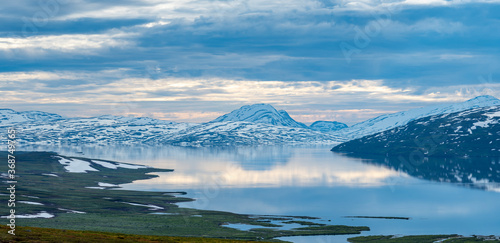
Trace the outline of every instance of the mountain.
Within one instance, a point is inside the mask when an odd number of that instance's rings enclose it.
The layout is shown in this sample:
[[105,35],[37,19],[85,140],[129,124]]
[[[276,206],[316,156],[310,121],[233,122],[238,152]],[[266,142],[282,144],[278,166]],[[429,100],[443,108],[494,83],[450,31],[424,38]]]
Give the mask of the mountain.
[[308,128],[305,124],[298,122],[291,118],[287,112],[283,110],[278,111],[272,106],[268,104],[256,104],[252,105],[246,105],[240,108],[229,113],[219,117],[211,122],[239,122],[241,121],[246,122],[261,123],[273,125],[277,126],[281,126],[301,128]]
[[435,115],[444,114],[462,111],[474,108],[485,107],[500,105],[500,100],[491,96],[480,96],[464,102],[448,105],[441,105],[424,107],[401,112],[384,115],[356,124],[348,128],[339,131],[334,134],[349,139],[356,139],[368,135],[373,134],[407,124],[409,122],[424,117]]
[[171,125],[178,124],[178,123],[170,121],[160,120],[147,117],[124,117],[120,116],[104,115],[105,116],[100,116],[95,119],[103,121],[107,120],[113,123],[118,124],[135,125],[133,126],[142,125]]
[[356,154],[374,154],[394,156],[402,156],[407,160],[418,158],[437,156],[450,157],[472,157],[479,156],[500,157],[500,106],[476,108],[458,112],[436,115],[426,117],[412,121],[405,125],[382,132],[346,142],[336,146],[331,151],[344,152]]
[[336,136],[315,131],[309,129],[283,126],[277,126],[263,123],[245,122],[236,121],[238,122],[213,122],[202,124],[188,128],[177,133],[170,137],[164,139],[162,143],[167,144],[198,147],[203,146],[227,146],[250,145],[275,145],[314,144],[336,144],[343,140]]
[[[249,110],[256,111],[253,115],[243,117],[258,122],[240,121],[210,122],[202,124],[188,123],[179,123],[154,119],[145,117],[124,117],[107,115],[89,118],[69,118],[65,119],[60,116],[54,114],[39,112],[20,113],[12,110],[1,110],[0,114],[4,114],[4,118],[0,124],[0,129],[4,127],[15,126],[19,135],[16,139],[17,144],[48,145],[152,145],[203,146],[266,145],[289,144],[336,144],[343,140],[337,136],[330,134],[326,134],[306,128],[298,127],[301,123],[296,122],[284,111],[277,111],[269,105],[256,105]],[[0,139],[6,139],[5,134],[0,134]],[[265,121],[281,125],[276,125],[264,123]],[[291,126],[282,126],[286,124]]]
[[48,122],[39,120],[35,121],[22,122],[14,125],[20,135],[16,137],[16,142],[20,144],[53,145],[80,145],[84,144],[91,145],[103,145],[120,144],[124,145],[131,144],[142,144],[155,145],[158,141],[179,131],[199,124],[185,123],[178,123],[147,118],[136,118],[113,116],[102,116],[90,118],[73,118],[56,120]]
[[13,110],[9,109],[0,109],[0,125],[7,125],[20,123],[25,122],[41,121],[44,122],[53,121],[63,119],[62,117],[56,114],[49,113],[38,111],[33,111],[17,112]]
[[309,126],[310,129],[321,132],[326,133],[334,132],[348,127],[346,124],[334,121],[317,121],[315,122]]

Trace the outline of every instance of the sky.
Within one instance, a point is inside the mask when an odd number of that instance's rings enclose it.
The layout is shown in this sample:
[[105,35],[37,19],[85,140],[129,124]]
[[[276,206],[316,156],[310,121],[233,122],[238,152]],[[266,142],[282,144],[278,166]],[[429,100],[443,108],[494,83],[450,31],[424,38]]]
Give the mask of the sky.
[[333,120],[352,124],[380,115],[429,105],[459,102],[481,95],[500,97],[500,48],[500,0],[357,0],[277,0],[273,1],[255,0],[125,0],[115,1],[79,0],[22,0],[0,2],[0,108],[10,108],[18,111],[37,110],[59,114],[68,117],[87,117],[103,115],[142,116],[181,122],[205,122],[245,105],[259,103],[268,103],[279,109],[287,110],[296,121],[311,123],[317,120]]

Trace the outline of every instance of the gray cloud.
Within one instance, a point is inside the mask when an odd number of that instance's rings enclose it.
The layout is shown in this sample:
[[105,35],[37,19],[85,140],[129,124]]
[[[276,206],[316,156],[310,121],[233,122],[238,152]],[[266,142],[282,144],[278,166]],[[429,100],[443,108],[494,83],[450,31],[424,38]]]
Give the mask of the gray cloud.
[[[0,18],[5,25],[0,28],[0,78],[1,93],[16,92],[26,98],[0,101],[3,106],[23,109],[26,105],[43,109],[52,105],[64,113],[72,110],[62,107],[72,107],[86,115],[105,114],[116,104],[131,104],[134,115],[145,111],[149,114],[162,113],[162,118],[201,120],[250,102],[266,102],[291,108],[296,116],[305,110],[324,116],[321,111],[345,110],[336,114],[338,119],[361,120],[363,112],[372,116],[383,111],[390,112],[435,102],[450,102],[486,92],[482,84],[487,84],[493,95],[498,93],[495,80],[481,81],[480,76],[498,76],[500,31],[497,16],[500,7],[496,1],[427,1],[425,5],[414,1],[352,1],[266,1],[262,0],[240,1],[214,1],[206,0],[184,1],[69,1],[55,0],[60,3],[52,12],[42,4],[35,5],[22,1],[1,3],[0,7],[10,11],[3,11]],[[380,81],[377,87],[399,92],[402,96],[378,95],[371,96],[362,92],[330,93],[345,89],[343,85],[354,80]],[[237,87],[252,89],[245,82],[266,87],[269,92],[261,92],[253,97],[237,96],[238,91],[228,90],[230,80]],[[162,82],[181,84],[203,80],[189,88],[162,87]],[[356,49],[348,62],[340,45],[344,43]],[[36,26],[36,32],[23,33],[27,20]],[[283,81],[278,88],[267,86],[267,81]],[[180,111],[178,106],[198,116],[190,117]],[[173,105],[166,112],[161,104]],[[32,19],[45,13],[47,19]],[[333,80],[341,80],[330,86],[324,84]],[[91,109],[87,111],[82,108],[86,102]],[[50,96],[52,101],[42,100],[43,96]],[[26,74],[35,74],[33,77],[21,78]],[[307,89],[319,90],[311,95]],[[428,96],[437,92],[443,92],[435,97]],[[468,89],[478,89],[472,92],[460,92]],[[349,110],[358,115],[347,116]],[[288,93],[282,90],[297,90]],[[392,97],[397,101],[388,101]]]

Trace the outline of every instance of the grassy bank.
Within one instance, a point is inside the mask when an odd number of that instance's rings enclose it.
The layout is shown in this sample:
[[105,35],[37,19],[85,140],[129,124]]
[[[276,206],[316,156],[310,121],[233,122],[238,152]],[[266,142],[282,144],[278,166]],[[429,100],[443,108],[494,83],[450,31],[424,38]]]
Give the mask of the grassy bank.
[[246,241],[222,239],[191,237],[179,237],[157,236],[134,235],[111,233],[87,231],[79,231],[69,230],[53,229],[33,227],[21,227],[17,228],[19,233],[15,236],[7,234],[8,226],[0,226],[1,233],[0,234],[0,242],[98,242],[102,243],[115,242],[133,243],[138,242],[150,243],[155,242],[174,242],[178,243],[183,242],[198,243],[196,242],[219,243],[242,243],[249,242],[251,241]]

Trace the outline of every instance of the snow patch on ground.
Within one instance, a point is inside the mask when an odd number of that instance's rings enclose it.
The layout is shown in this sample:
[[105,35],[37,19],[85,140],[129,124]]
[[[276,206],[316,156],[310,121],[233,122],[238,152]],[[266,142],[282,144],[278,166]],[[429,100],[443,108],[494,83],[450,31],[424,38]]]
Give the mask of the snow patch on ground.
[[97,160],[92,160],[92,162],[100,165],[106,168],[113,169],[121,168],[132,169],[138,169],[149,168],[146,166],[140,165],[136,165],[120,163],[113,163]]
[[127,202],[123,202],[123,203],[135,206],[139,206],[146,207],[150,208],[150,210],[161,210],[165,208],[159,206],[148,204],[150,205],[140,204]]
[[54,174],[49,174],[43,173],[42,175],[56,177],[60,177],[58,175]]
[[[16,218],[51,218],[55,217],[55,215],[48,213],[44,211],[41,212],[37,214],[34,214],[16,215]],[[9,216],[3,216],[0,218],[7,218],[11,216]]]
[[59,158],[59,163],[61,163],[68,172],[73,173],[86,173],[89,171],[98,171],[98,170],[90,166],[90,163],[82,160],[72,158],[72,159],[65,158],[61,157],[56,157]]
[[181,215],[178,213],[172,213],[158,212],[153,212],[155,213],[151,213],[149,214],[160,215]]
[[17,201],[20,203],[34,205],[44,205],[44,204],[36,202],[26,201]]
[[116,165],[119,167],[129,169],[140,169],[147,168],[149,167],[141,165],[137,165],[127,164],[120,163]]
[[98,182],[99,187],[120,187],[117,185],[108,183]]
[[70,213],[85,214],[86,212],[79,211],[67,209],[62,208],[58,208],[58,210],[65,211],[69,213]]

